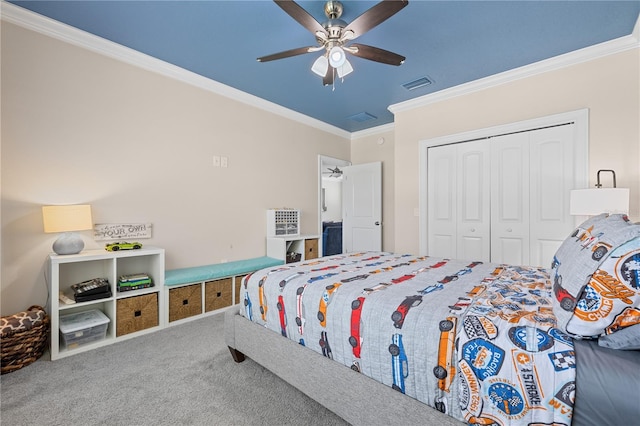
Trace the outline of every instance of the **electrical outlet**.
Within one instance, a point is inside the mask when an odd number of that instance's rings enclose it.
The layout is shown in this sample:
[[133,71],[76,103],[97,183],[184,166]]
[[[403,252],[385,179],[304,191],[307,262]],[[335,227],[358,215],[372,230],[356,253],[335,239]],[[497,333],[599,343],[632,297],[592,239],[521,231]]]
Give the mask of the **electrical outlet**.
[[213,158],[213,166],[216,167],[220,167],[221,165],[221,160],[220,156],[214,155]]
[[228,157],[224,156],[223,155],[220,159],[221,167],[225,168],[228,167]]

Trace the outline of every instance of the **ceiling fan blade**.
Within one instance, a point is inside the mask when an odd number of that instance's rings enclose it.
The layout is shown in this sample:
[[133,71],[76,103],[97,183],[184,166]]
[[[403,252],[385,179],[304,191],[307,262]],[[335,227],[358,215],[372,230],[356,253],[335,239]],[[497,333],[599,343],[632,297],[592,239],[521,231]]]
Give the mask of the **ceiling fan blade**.
[[351,44],[348,49],[344,49],[355,56],[374,61],[391,65],[400,66],[406,58],[405,57],[389,51],[375,47],[361,44]]
[[326,31],[322,25],[305,10],[295,2],[290,0],[274,0],[275,3],[294,19],[313,34],[319,31],[326,34]]
[[350,30],[354,32],[353,39],[362,35],[368,31],[386,20],[398,12],[403,8],[408,5],[408,0],[383,0],[359,16],[344,28],[343,33]]
[[297,48],[277,53],[257,58],[257,62],[266,62],[285,58],[299,55],[304,54],[318,50],[314,45],[313,47],[305,47]]

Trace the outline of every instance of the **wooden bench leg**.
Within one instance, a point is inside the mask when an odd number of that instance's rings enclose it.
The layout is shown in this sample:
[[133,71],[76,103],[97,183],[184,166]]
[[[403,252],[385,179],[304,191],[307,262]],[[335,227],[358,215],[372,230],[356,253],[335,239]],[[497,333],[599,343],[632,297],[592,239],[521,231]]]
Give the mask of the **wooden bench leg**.
[[244,354],[231,347],[228,346],[228,347],[233,359],[236,363],[240,363],[244,361],[246,357],[245,356]]

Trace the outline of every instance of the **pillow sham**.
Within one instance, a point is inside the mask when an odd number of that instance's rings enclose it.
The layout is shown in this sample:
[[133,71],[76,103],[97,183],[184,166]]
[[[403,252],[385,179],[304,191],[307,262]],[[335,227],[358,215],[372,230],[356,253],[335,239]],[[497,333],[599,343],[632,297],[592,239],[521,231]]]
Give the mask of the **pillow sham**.
[[565,240],[556,253],[552,265],[551,277],[555,297],[553,306],[559,328],[577,338],[593,338],[607,334],[612,334],[624,327],[612,327],[617,317],[628,307],[640,306],[640,226],[629,223],[626,215],[609,215],[603,214],[586,220]]

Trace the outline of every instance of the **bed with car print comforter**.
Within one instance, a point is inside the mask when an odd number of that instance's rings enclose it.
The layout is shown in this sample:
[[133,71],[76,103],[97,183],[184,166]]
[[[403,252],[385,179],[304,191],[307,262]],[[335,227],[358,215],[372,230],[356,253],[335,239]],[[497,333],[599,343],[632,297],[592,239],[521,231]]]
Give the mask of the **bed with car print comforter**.
[[[550,269],[363,251],[260,270],[242,280],[239,310],[231,311],[227,317],[227,342],[237,361],[243,359],[239,350],[307,393],[353,424],[405,423],[418,420],[425,424],[455,424],[458,421],[485,425],[569,425],[574,417],[574,403],[584,394],[580,405],[586,414],[597,401],[601,411],[615,389],[581,390],[575,376],[581,360],[576,352],[575,337],[597,343],[588,350],[599,354],[584,358],[589,378],[613,368],[607,354],[630,348],[630,365],[640,366],[634,346],[640,326],[640,227],[630,224],[624,216],[600,216],[584,223],[561,246]],[[617,350],[598,349],[622,331],[623,342]],[[631,390],[638,387],[637,372],[629,372]],[[624,399],[618,383],[610,383],[605,386],[617,387],[616,398]],[[625,411],[613,406],[609,408],[624,420]],[[432,408],[421,411],[413,401]],[[639,392],[626,400],[637,401]],[[623,409],[637,411],[637,404]]]

